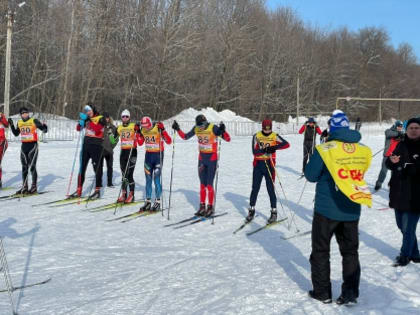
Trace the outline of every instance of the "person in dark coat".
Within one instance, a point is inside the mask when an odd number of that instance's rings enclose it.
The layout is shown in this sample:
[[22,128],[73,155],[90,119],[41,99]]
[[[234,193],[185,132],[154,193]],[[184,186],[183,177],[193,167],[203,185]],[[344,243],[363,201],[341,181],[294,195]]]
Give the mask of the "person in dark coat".
[[103,144],[103,157],[102,166],[106,160],[107,170],[107,187],[114,187],[112,180],[113,178],[113,150],[117,144],[112,144],[108,135],[112,135],[113,137],[117,137],[117,129],[112,120],[108,112],[104,112],[103,117],[105,118],[106,124],[104,133]]
[[316,143],[316,134],[317,132],[320,136],[322,133],[321,129],[318,126],[315,120],[311,116],[299,130],[299,134],[304,134],[303,151],[303,157],[302,176],[306,165],[308,160],[311,156],[313,154]]
[[355,130],[360,131],[362,123],[361,122],[360,117],[357,117],[355,125]]
[[[340,156],[355,155],[366,163],[360,168],[363,173],[367,170],[372,155],[370,149],[359,144],[361,136],[358,131],[349,129],[349,122],[347,116],[341,111],[335,111],[330,121],[330,132],[326,143],[317,146],[305,170],[305,176],[308,181],[317,183],[316,188],[314,211],[312,226],[312,251],[310,257],[311,275],[313,290],[309,291],[309,296],[324,303],[332,303],[332,295],[330,273],[330,244],[333,234],[336,238],[342,258],[343,280],[341,296],[336,300],[336,304],[345,304],[358,303],[360,276],[361,271],[358,254],[359,241],[358,234],[358,226],[361,210],[361,205],[353,201],[338,188],[339,183],[334,179],[327,166],[338,157],[331,153],[328,161],[326,156],[322,157],[319,150],[328,151],[328,147],[335,148],[344,148],[347,146],[355,150],[349,153],[343,149]],[[345,171],[342,178],[349,177],[350,171]],[[348,165],[343,165],[344,170]]]
[[400,120],[396,120],[393,126],[385,131],[385,143],[384,147],[382,164],[380,172],[374,188],[376,191],[380,190],[383,183],[385,179],[388,170],[385,164],[387,159],[390,154],[389,150],[391,145],[394,144],[404,137],[403,124]]
[[402,244],[399,256],[397,256],[394,266],[405,266],[411,261],[418,263],[420,262],[420,257],[416,233],[416,229],[420,216],[420,118],[412,118],[407,123],[407,130],[403,140],[399,142],[392,154],[386,161],[386,167],[392,171],[391,178],[389,185],[390,189],[389,196],[389,206],[395,210],[396,223],[403,236]]

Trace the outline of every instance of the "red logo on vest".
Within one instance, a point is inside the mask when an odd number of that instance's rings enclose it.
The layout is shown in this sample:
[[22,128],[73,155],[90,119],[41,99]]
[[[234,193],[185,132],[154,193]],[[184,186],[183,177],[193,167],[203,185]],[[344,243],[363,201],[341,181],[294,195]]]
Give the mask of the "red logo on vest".
[[358,181],[362,181],[364,175],[362,171],[357,169],[353,170],[339,169],[338,172],[338,176],[342,179],[348,179],[349,177],[353,180]]

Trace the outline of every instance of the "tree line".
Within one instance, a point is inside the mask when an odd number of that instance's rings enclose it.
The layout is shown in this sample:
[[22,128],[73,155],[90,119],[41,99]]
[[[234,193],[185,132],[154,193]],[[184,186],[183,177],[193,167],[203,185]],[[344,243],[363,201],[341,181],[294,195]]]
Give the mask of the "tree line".
[[[13,27],[11,86],[11,113],[16,113],[23,104],[36,112],[51,113],[75,118],[83,103],[91,102],[115,117],[128,107],[137,117],[148,114],[155,119],[165,119],[188,107],[201,108],[210,106],[218,110],[229,109],[253,119],[262,120],[268,115],[280,121],[296,111],[298,83],[301,112],[311,115],[331,111],[335,106],[337,97],[354,96],[360,97],[413,98],[420,97],[420,68],[410,44],[402,44],[397,48],[392,47],[387,30],[371,26],[352,33],[346,27],[336,30],[325,30],[309,26],[290,8],[283,7],[271,12],[262,0],[28,0],[25,6],[18,9],[14,0],[0,2],[0,76],[5,78],[6,10],[17,8]],[[352,118],[360,116],[364,120],[378,120],[377,104],[370,102],[343,101],[340,106],[345,108]],[[418,114],[419,103],[400,103],[396,113],[396,102],[383,102],[383,118],[404,118]],[[1,80],[0,98],[4,95],[4,81]]]

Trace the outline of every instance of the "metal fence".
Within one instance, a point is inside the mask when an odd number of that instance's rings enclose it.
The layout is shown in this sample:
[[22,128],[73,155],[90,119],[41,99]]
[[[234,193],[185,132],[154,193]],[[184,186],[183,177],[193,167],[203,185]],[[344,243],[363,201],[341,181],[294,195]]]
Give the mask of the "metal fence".
[[[77,121],[61,118],[40,120],[48,125],[48,133],[43,133],[38,130],[39,139],[42,141],[71,141],[77,139],[78,135],[76,128]],[[251,136],[260,130],[261,130],[261,123],[257,122],[230,121],[225,122],[226,128],[231,136]],[[384,130],[392,125],[392,121],[388,123],[383,123],[382,126],[376,123],[363,123],[361,130],[364,136],[370,136],[383,135]],[[296,134],[303,123],[299,124],[273,122],[273,130],[278,133],[283,135]],[[180,121],[179,124],[181,128],[186,133],[194,127],[194,121]],[[8,131],[8,141],[20,141],[20,137],[14,137],[11,131]],[[164,123],[168,130],[169,130],[174,120],[167,120]],[[319,121],[320,126],[322,129],[326,128],[327,122]],[[18,119],[19,118],[13,118],[15,127]],[[115,121],[116,125],[120,125],[121,121]]]

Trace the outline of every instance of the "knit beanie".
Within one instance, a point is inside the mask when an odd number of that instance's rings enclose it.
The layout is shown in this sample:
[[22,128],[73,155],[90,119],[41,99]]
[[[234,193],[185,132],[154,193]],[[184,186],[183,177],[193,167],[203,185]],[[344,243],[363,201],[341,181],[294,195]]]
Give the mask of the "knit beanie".
[[339,129],[340,128],[344,128],[349,129],[349,121],[345,113],[340,110],[335,110],[332,114],[330,121],[330,132],[333,132]]

